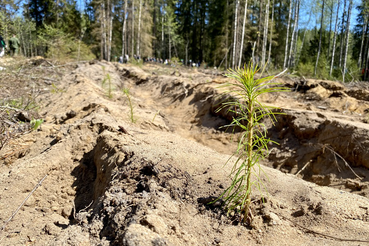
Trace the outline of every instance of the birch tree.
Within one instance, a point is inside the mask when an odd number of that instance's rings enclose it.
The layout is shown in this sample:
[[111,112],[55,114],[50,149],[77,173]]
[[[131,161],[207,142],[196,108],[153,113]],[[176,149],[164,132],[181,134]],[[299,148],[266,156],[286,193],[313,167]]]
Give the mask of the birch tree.
[[273,33],[274,21],[274,0],[272,0],[272,8],[271,25],[269,39],[269,44],[268,59],[267,58],[268,64],[270,64],[271,60],[270,62],[271,56],[272,40]]
[[106,16],[107,20],[106,19],[107,25],[107,33],[108,37],[107,48],[107,58],[106,56],[107,61],[111,61],[111,55],[112,39],[113,23],[113,18],[112,14],[113,10],[113,6],[111,0],[107,0]]
[[137,46],[136,53],[137,51],[137,56],[140,57],[140,47],[141,31],[141,21],[142,5],[142,0],[140,0],[139,5],[139,10],[138,25],[138,29],[137,42]]
[[236,0],[235,11],[234,29],[234,35],[233,48],[233,52],[232,67],[234,70],[235,66],[235,61],[236,51],[237,35],[237,26],[238,18],[237,16],[238,12],[239,0]]
[[123,21],[122,30],[122,56],[124,59],[126,52],[125,54],[126,50],[126,45],[127,47],[126,40],[126,28],[127,16],[127,12],[128,2],[129,1],[125,0],[124,3]]
[[287,63],[287,67],[289,67],[291,66],[291,62],[293,54],[294,44],[294,39],[296,35],[297,31],[298,15],[298,10],[299,0],[296,0],[295,5],[294,22],[294,27],[292,32],[290,48],[289,55]]
[[336,46],[337,31],[338,23],[339,14],[340,6],[340,2],[342,1],[338,1],[337,9],[337,13],[335,23],[335,27],[333,41],[332,53],[331,60],[329,76],[332,76],[332,73],[334,61]]
[[134,54],[134,42],[135,34],[134,30],[135,26],[135,17],[134,13],[135,9],[135,2],[136,1],[132,0],[132,10],[131,15],[132,21],[131,25],[132,23],[131,36],[131,55],[133,58]]
[[349,36],[350,32],[349,31],[351,15],[352,5],[353,4],[352,0],[350,0],[349,5],[347,21],[346,32],[346,40],[345,53],[344,57],[343,72],[343,82],[345,82],[345,78],[346,70],[347,60],[349,44]]
[[268,26],[269,16],[269,10],[270,0],[267,0],[266,9],[265,20],[264,29],[263,42],[262,53],[262,57],[261,66],[264,67],[265,65],[265,60],[267,45]]
[[322,37],[323,27],[324,11],[325,0],[323,0],[322,4],[321,21],[320,31],[319,42],[317,57],[315,66],[314,70],[314,74],[315,76],[317,72],[317,68],[320,56],[321,49]]
[[340,48],[339,65],[340,68],[342,68],[342,61],[344,45],[345,36],[344,33],[345,26],[344,25],[345,21],[346,7],[346,0],[342,0],[344,1],[344,6],[342,15],[341,30]]
[[247,8],[248,0],[245,0],[244,14],[243,23],[242,33],[241,44],[240,50],[239,61],[238,66],[241,67],[242,57],[244,41],[245,31],[246,22],[247,14]]
[[105,18],[104,3],[102,3],[100,7],[100,12],[99,17],[100,15],[100,35],[101,33],[100,42],[100,60],[102,60],[104,59],[105,51],[106,38],[105,25]]
[[284,63],[283,66],[285,69],[287,66],[288,50],[289,31],[290,26],[292,11],[292,2],[293,4],[292,0],[290,0],[289,14],[287,28],[286,40],[285,49]]

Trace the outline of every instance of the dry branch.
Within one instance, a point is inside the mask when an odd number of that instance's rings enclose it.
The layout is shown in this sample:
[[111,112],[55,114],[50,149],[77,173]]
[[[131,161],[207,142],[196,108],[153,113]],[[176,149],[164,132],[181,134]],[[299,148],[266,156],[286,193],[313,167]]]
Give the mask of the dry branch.
[[5,221],[3,226],[0,231],[0,232],[5,230],[5,229],[7,225],[14,217],[29,198],[36,190],[39,186],[41,186],[42,183],[48,175],[46,174],[33,189],[23,201],[21,204],[9,218],[7,221]]

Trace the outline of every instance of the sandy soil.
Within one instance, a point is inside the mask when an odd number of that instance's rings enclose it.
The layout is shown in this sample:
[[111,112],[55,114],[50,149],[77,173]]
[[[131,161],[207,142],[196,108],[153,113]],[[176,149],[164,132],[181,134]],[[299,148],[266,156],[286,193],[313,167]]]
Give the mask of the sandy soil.
[[[281,83],[290,88],[290,92],[273,94],[263,98],[263,102],[280,107],[284,114],[278,115],[278,121],[275,125],[265,122],[271,138],[281,145],[271,145],[269,158],[263,162],[261,179],[265,185],[266,191],[255,188],[253,194],[253,222],[249,225],[240,225],[235,215],[228,216],[219,204],[208,205],[208,201],[221,194],[230,182],[228,175],[231,164],[224,165],[235,150],[237,135],[225,132],[221,127],[230,121],[223,111],[216,113],[220,98],[219,84],[226,81],[225,77],[210,70],[201,71],[148,64],[142,67],[94,61],[70,66],[34,86],[24,85],[40,91],[37,102],[41,107],[37,114],[45,120],[40,129],[19,136],[6,144],[0,151],[0,220],[4,222],[0,235],[0,245],[241,245],[369,245],[369,136],[368,131],[369,91],[365,83],[343,85],[337,82],[278,78]],[[3,90],[11,90],[11,85],[2,80]],[[128,88],[130,102],[122,91]],[[33,188],[42,180],[42,184],[33,193]],[[29,194],[31,195],[24,205],[19,207]],[[265,203],[261,203],[261,196],[265,196]]]

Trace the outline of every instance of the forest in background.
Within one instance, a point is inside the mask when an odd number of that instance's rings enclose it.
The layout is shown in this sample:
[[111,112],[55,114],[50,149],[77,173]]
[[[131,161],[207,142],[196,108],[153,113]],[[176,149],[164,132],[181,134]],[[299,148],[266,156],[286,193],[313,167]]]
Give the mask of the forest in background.
[[260,66],[266,66],[268,72],[289,68],[290,72],[302,76],[345,81],[362,80],[368,81],[369,75],[369,40],[368,33],[369,1],[362,0],[268,0],[86,0],[3,0],[0,4],[0,33],[7,41],[14,32],[21,41],[21,54],[27,57],[42,56],[49,58],[87,60],[96,58],[114,62],[126,54],[131,58],[135,55],[144,58],[153,57],[177,61],[182,59],[184,64],[189,64],[190,60],[208,67],[217,67],[221,69],[235,68],[251,61]]

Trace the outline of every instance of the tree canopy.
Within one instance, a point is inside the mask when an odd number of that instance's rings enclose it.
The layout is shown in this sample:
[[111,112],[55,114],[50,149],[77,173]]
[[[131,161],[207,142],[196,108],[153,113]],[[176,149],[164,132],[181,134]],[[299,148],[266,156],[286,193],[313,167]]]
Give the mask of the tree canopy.
[[185,65],[194,62],[224,69],[233,68],[252,61],[271,70],[287,68],[301,75],[344,80],[363,79],[369,77],[366,71],[369,65],[368,11],[369,1],[354,2],[350,0],[272,0],[84,0],[30,0],[18,2],[10,0],[0,2],[0,33],[7,41],[14,32],[22,42],[21,53],[29,57],[38,55],[56,58],[60,56],[76,59],[90,59],[94,57],[114,62],[121,56],[146,58],[151,57],[166,59],[181,59]]

